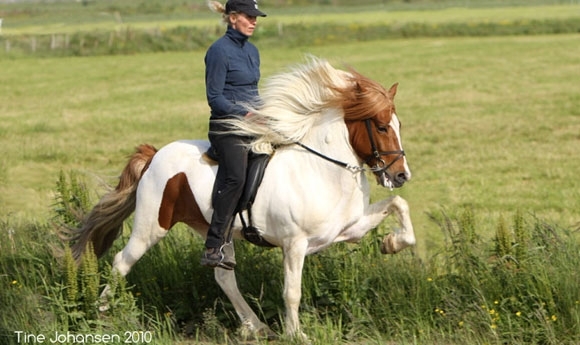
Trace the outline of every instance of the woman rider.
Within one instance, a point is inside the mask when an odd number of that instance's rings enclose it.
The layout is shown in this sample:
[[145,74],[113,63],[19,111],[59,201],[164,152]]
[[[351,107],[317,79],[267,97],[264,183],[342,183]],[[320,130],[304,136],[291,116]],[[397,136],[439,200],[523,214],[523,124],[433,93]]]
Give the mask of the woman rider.
[[212,195],[213,214],[205,244],[206,249],[201,260],[201,264],[210,267],[220,267],[232,269],[235,263],[224,262],[223,247],[226,241],[225,235],[233,220],[236,207],[244,189],[248,162],[247,138],[228,133],[225,125],[221,124],[219,120],[234,117],[241,117],[249,115],[244,105],[258,101],[258,84],[260,77],[260,58],[258,49],[247,40],[253,34],[257,21],[257,17],[266,17],[259,9],[255,0],[228,0],[225,6],[215,0],[210,3],[210,8],[222,14],[224,22],[228,25],[226,33],[209,47],[205,57],[205,71],[206,93],[211,112],[208,135],[212,148],[212,154],[217,158],[219,165]]

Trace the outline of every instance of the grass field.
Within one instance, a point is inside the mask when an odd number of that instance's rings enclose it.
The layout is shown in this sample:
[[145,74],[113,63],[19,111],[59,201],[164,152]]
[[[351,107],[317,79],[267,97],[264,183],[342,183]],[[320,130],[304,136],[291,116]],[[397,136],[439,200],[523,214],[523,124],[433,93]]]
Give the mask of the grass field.
[[[263,73],[266,77],[300,61],[306,52],[329,58],[336,64],[348,64],[386,85],[401,82],[396,104],[404,125],[403,136],[414,177],[413,181],[399,192],[410,201],[421,241],[437,238],[424,214],[437,208],[469,204],[491,214],[520,209],[570,225],[578,223],[579,183],[575,176],[580,164],[574,157],[579,141],[578,105],[580,101],[577,36],[512,37],[473,39],[401,40],[321,47],[263,51]],[[208,108],[204,99],[203,72],[203,52],[109,57],[5,60],[0,84],[2,121],[0,128],[2,145],[5,149],[0,174],[0,197],[3,216],[44,219],[48,216],[58,170],[81,170],[93,181],[103,178],[112,182],[135,145],[145,142],[160,146],[179,138],[206,138]],[[377,196],[388,193],[377,189]]]
[[[342,343],[414,343],[541,344],[577,343],[580,311],[577,230],[580,220],[580,162],[577,158],[580,146],[580,46],[577,35],[559,35],[404,39],[309,46],[261,49],[263,78],[302,61],[306,53],[329,59],[336,66],[349,65],[386,86],[400,82],[395,104],[403,124],[402,137],[414,178],[400,190],[373,189],[373,200],[395,193],[408,200],[418,239],[417,256],[379,257],[372,234],[358,247],[338,245],[324,254],[309,258],[305,269],[303,321],[315,344]],[[197,266],[201,243],[180,227],[138,264],[129,276],[127,293],[121,288],[116,313],[103,317],[79,315],[77,300],[70,296],[69,273],[63,272],[62,263],[52,257],[52,248],[58,245],[50,219],[55,215],[58,173],[74,172],[88,187],[93,201],[104,191],[101,182],[113,183],[136,145],[147,142],[158,147],[181,138],[206,138],[208,113],[203,84],[203,51],[116,56],[0,58],[0,196],[0,304],[11,310],[0,314],[0,344],[7,338],[14,344],[14,331],[153,330],[162,338],[158,344],[173,344],[177,328],[181,334],[193,328],[183,345],[204,340],[225,344],[236,322],[231,308],[213,288],[211,273]],[[280,331],[280,288],[279,253],[243,246],[240,250],[239,284],[266,321]],[[577,6],[552,6],[545,11],[481,9],[474,16],[533,16],[574,14]],[[463,17],[464,8],[438,11],[407,12],[414,19],[452,21]],[[79,281],[94,274],[90,265],[79,270]],[[98,264],[105,280],[110,254]],[[16,28],[19,32],[39,30],[35,23]],[[358,12],[350,15],[355,20],[374,17]],[[389,221],[376,234],[388,232]],[[333,14],[324,14],[325,20],[334,20]],[[204,326],[192,327],[193,319]],[[124,236],[114,249],[123,246]],[[513,232],[505,236],[505,226]]]

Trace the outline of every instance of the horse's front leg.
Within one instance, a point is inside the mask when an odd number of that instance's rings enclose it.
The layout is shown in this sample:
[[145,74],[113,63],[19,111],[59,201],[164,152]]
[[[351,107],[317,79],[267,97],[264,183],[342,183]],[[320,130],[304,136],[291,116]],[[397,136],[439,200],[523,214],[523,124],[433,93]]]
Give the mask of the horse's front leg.
[[286,311],[285,320],[286,334],[291,337],[300,337],[302,340],[307,341],[306,335],[301,331],[299,317],[299,306],[301,298],[301,290],[302,274],[308,242],[305,237],[300,239],[293,239],[284,244],[283,251],[284,256],[283,260],[284,270],[284,287],[283,296],[285,303]]
[[409,208],[407,202],[402,198],[398,196],[393,196],[370,205],[366,209],[363,216],[358,219],[357,222],[350,226],[336,241],[342,241],[355,242],[359,240],[369,231],[375,228],[388,216],[394,213],[396,216],[400,226],[394,233],[390,233],[385,236],[380,250],[385,254],[394,254],[409,246],[415,245],[416,241],[410,216]]
[[410,215],[408,204],[404,199],[398,196],[394,196],[386,200],[386,213],[383,211],[386,215],[393,213],[396,215],[400,228],[395,230],[395,232],[387,234],[383,239],[381,246],[381,252],[384,254],[395,254],[407,247],[415,245],[416,241]]

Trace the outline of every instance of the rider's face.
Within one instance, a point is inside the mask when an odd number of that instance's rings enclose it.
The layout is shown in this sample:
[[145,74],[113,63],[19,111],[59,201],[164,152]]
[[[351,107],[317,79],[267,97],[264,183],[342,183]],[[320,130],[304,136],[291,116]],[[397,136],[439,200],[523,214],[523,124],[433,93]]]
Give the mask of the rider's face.
[[231,26],[238,31],[247,36],[252,36],[257,23],[257,17],[248,15],[244,13],[234,13],[236,14],[231,14],[230,18]]

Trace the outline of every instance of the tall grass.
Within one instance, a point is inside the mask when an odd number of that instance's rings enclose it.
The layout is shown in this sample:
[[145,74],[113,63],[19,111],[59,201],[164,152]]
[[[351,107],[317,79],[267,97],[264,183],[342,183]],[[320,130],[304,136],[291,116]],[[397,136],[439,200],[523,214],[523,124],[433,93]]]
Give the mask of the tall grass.
[[[303,283],[302,321],[314,344],[393,342],[404,344],[420,343],[571,344],[580,341],[577,330],[580,325],[580,275],[577,270],[580,260],[579,242],[574,232],[520,212],[484,220],[495,224],[495,235],[491,238],[482,234],[482,224],[472,209],[468,207],[453,212],[438,210],[429,215],[445,237],[445,245],[425,260],[408,251],[394,256],[383,256],[379,249],[379,228],[358,244],[339,244],[306,260]],[[212,271],[197,265],[202,246],[201,240],[182,228],[174,229],[168,237],[143,258],[125,280],[110,273],[111,252],[101,263],[89,254],[77,268],[67,248],[59,260],[52,255],[63,245],[55,240],[53,224],[30,226],[26,229],[4,221],[0,227],[0,266],[2,270],[0,298],[5,311],[0,318],[0,338],[3,344],[16,344],[16,331],[41,334],[55,331],[79,334],[123,334],[127,331],[151,332],[156,344],[170,344],[188,339],[222,344],[240,337],[236,332],[239,323],[232,307],[213,281]],[[282,332],[282,283],[281,254],[278,249],[263,249],[239,242],[238,247],[239,268],[237,274],[240,286],[259,315],[278,332]],[[73,200],[77,194],[84,195],[83,184],[72,175],[59,180],[57,193],[62,198],[55,205],[56,220],[75,218],[74,213],[63,217],[64,208],[76,212],[62,197],[64,192]],[[97,293],[104,283],[112,284],[114,293],[107,312],[98,312]],[[121,247],[128,237],[126,232],[112,252]]]
[[[54,220],[44,224],[15,224],[4,220],[0,225],[0,273],[0,284],[3,288],[0,294],[0,301],[3,309],[0,315],[0,344],[24,344],[23,333],[46,336],[46,342],[54,336],[54,332],[65,334],[69,332],[81,335],[116,335],[122,340],[126,339],[126,332],[131,331],[151,332],[152,337],[161,341],[174,338],[173,324],[169,315],[154,312],[150,313],[144,312],[137,304],[135,299],[128,289],[126,281],[112,273],[109,264],[105,262],[98,262],[94,254],[85,256],[78,267],[72,256],[70,250],[57,240],[57,232],[60,226],[75,225],[75,221],[89,205],[84,186],[75,174],[71,173],[68,177],[63,174],[59,177],[55,191],[58,196],[54,209]],[[110,311],[106,314],[99,313],[98,295],[105,282],[111,284],[113,293],[110,302]]]

